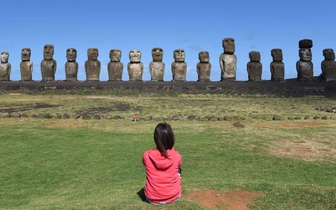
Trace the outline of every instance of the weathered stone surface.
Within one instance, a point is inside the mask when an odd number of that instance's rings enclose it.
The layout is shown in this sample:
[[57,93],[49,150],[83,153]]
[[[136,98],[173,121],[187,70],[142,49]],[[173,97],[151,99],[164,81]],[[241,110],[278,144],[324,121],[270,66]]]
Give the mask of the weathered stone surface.
[[12,112],[11,117],[16,118],[20,118],[21,116],[21,114],[19,113],[13,113]]
[[70,117],[70,115],[66,113],[63,114],[63,119],[69,119]]
[[323,50],[323,55],[325,59],[325,60],[321,62],[321,66],[322,74],[321,76],[323,80],[328,81],[335,81],[336,79],[336,69],[335,54],[333,50],[333,49],[328,48]]
[[50,119],[54,117],[49,113],[46,113],[48,114],[45,114],[45,118]]
[[319,116],[314,116],[313,119],[318,120],[316,119],[321,119],[321,117]]
[[132,81],[142,81],[143,72],[144,70],[144,66],[141,60],[142,52],[141,54],[140,50],[131,50],[129,53],[129,57],[130,61],[128,64],[128,68],[129,80]]
[[283,57],[282,49],[276,48],[275,48],[271,50],[271,53],[273,60],[270,64],[271,80],[274,81],[283,81],[284,79],[285,66],[283,62],[282,63]]
[[91,118],[92,117],[88,114],[83,114],[82,119],[85,120],[90,120]]
[[327,116],[324,116],[320,119],[325,120],[329,119],[328,118]]
[[235,51],[235,42],[233,38],[224,38],[222,41],[222,46],[224,50],[224,53],[231,54],[233,54]]
[[330,119],[335,120],[336,120],[336,115],[334,115],[330,117]]
[[113,119],[112,118],[112,116],[108,114],[109,115],[105,115],[104,119],[109,120]]
[[5,118],[10,117],[10,113],[6,112],[5,113],[1,113],[0,116],[1,118]]
[[29,48],[22,48],[21,54],[21,58],[22,62],[20,64],[20,68],[21,80],[24,81],[31,81],[32,79],[33,66],[33,62],[31,60],[30,62],[31,53],[31,49]]
[[310,116],[306,116],[305,115],[304,120],[309,120],[310,118]]
[[37,115],[37,118],[45,118],[45,115],[41,113]]
[[93,119],[100,120],[101,118],[101,116],[99,115],[95,115],[94,114]]
[[88,59],[85,63],[86,80],[89,81],[99,81],[100,74],[101,68],[101,62],[98,60],[99,52],[97,48],[89,48],[87,51]]
[[121,50],[117,49],[111,49],[109,54],[110,62],[108,63],[108,67],[109,81],[122,81],[123,68],[123,64],[121,61],[120,63],[122,54]]
[[151,77],[151,81],[163,81],[164,79],[165,63],[161,61],[163,61],[163,49],[161,48],[153,48],[152,51],[152,57],[153,61],[149,65]]
[[112,119],[122,119],[122,117],[118,115],[116,115],[112,117],[114,118]]
[[188,120],[195,120],[196,118],[196,116],[194,115],[190,115],[189,117],[188,115]]
[[172,115],[172,120],[176,120],[174,121],[179,120],[179,116],[178,115],[174,115],[173,117]]
[[78,119],[82,116],[78,113],[75,114],[71,117],[74,119]]
[[303,39],[299,41],[299,48],[312,48],[313,46],[313,41],[310,39]]
[[77,50],[74,48],[68,48],[66,52],[67,63],[66,61],[65,66],[66,81],[77,81],[78,69],[78,62],[76,62],[77,54]]
[[175,49],[173,55],[175,61],[171,63],[172,78],[173,76],[172,81],[182,81],[182,82],[186,81],[187,63],[183,62],[185,61],[185,51],[182,49]]
[[281,120],[281,117],[278,115],[277,115],[273,117],[273,120]]
[[247,63],[248,80],[251,81],[261,81],[262,73],[262,65],[260,61],[260,53],[257,51],[251,51],[249,54],[250,62]]
[[11,64],[8,61],[9,57],[9,53],[7,52],[2,52],[1,55],[0,72],[0,81],[9,81],[10,79],[11,68]]
[[237,58],[235,54],[234,56],[235,48],[235,42],[233,38],[226,38],[222,40],[222,45],[224,49],[224,53],[220,55],[219,60],[219,62],[221,70],[221,81],[227,81],[227,80],[231,81],[235,81],[236,79],[236,74]]
[[54,51],[54,46],[48,44],[44,46],[44,60],[41,61],[41,67],[42,81],[54,81],[55,79],[55,75],[57,67],[57,63],[56,60],[53,59]]
[[20,117],[24,118],[28,118],[28,115],[24,113],[20,115],[22,116]]
[[200,53],[199,51],[198,57],[200,62],[199,63],[198,62],[196,67],[198,75],[198,80],[196,81],[203,82],[209,82],[210,80],[211,68],[210,57],[208,51],[201,51]]
[[300,47],[299,51],[299,55],[300,59],[296,64],[296,68],[298,76],[297,75],[297,80],[302,81],[309,81],[313,79],[313,63],[311,62],[312,58],[311,48],[312,46],[312,42],[313,41],[305,39],[307,40],[300,40],[299,43],[299,47]]

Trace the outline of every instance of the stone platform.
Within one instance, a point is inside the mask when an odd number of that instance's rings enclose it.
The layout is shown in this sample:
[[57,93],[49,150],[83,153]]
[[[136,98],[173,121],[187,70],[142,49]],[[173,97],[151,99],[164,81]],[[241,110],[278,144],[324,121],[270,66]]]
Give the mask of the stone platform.
[[84,90],[129,90],[149,92],[168,91],[174,92],[175,91],[189,93],[195,93],[199,92],[206,93],[223,93],[246,94],[266,94],[278,96],[293,97],[300,97],[308,95],[321,95],[329,97],[333,97],[336,96],[336,81],[329,82],[323,81],[297,81],[294,79],[290,79],[282,82],[270,81],[258,81],[254,82],[248,81],[234,81],[212,82],[173,82],[169,81],[165,82],[141,81],[79,81],[75,82],[65,81],[51,81],[47,82],[41,81],[0,81],[0,92],[16,91],[25,92],[39,92],[52,91],[59,92],[71,90],[73,92]]

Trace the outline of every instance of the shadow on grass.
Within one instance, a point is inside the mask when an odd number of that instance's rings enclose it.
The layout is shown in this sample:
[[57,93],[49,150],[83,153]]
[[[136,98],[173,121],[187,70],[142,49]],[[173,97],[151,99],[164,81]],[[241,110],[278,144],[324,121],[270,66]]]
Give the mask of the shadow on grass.
[[140,191],[137,192],[137,194],[142,201],[148,203],[149,203],[146,198],[145,196],[144,189],[145,188],[141,188]]

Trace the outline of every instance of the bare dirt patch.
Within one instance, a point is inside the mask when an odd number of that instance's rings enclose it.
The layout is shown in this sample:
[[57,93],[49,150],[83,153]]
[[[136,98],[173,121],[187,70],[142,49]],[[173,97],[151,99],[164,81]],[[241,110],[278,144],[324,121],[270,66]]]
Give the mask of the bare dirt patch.
[[250,192],[242,190],[235,191],[229,192],[223,192],[212,190],[208,190],[206,191],[194,191],[188,194],[183,194],[181,198],[186,199],[195,202],[204,207],[221,209],[230,210],[249,210],[248,204],[252,203],[254,199],[262,195],[261,193],[257,192]]
[[289,157],[309,161],[315,160],[321,158],[336,158],[336,149],[330,148],[329,146],[322,143],[315,142],[311,141],[301,140],[303,141],[297,141],[293,142],[289,141],[285,141],[279,142],[276,148],[271,149],[271,154],[282,157]]

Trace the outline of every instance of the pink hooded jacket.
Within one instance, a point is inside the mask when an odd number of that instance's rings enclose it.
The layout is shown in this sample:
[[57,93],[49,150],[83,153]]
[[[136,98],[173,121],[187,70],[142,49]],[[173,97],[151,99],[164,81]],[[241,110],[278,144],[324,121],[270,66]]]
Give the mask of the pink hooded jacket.
[[146,169],[146,182],[144,190],[146,197],[155,203],[165,202],[166,204],[173,202],[181,195],[182,191],[180,184],[180,177],[178,173],[178,169],[182,164],[181,155],[176,151],[172,148],[171,150],[166,150],[168,159],[161,155],[160,151],[158,149],[154,149],[146,151],[143,155],[142,161]]

